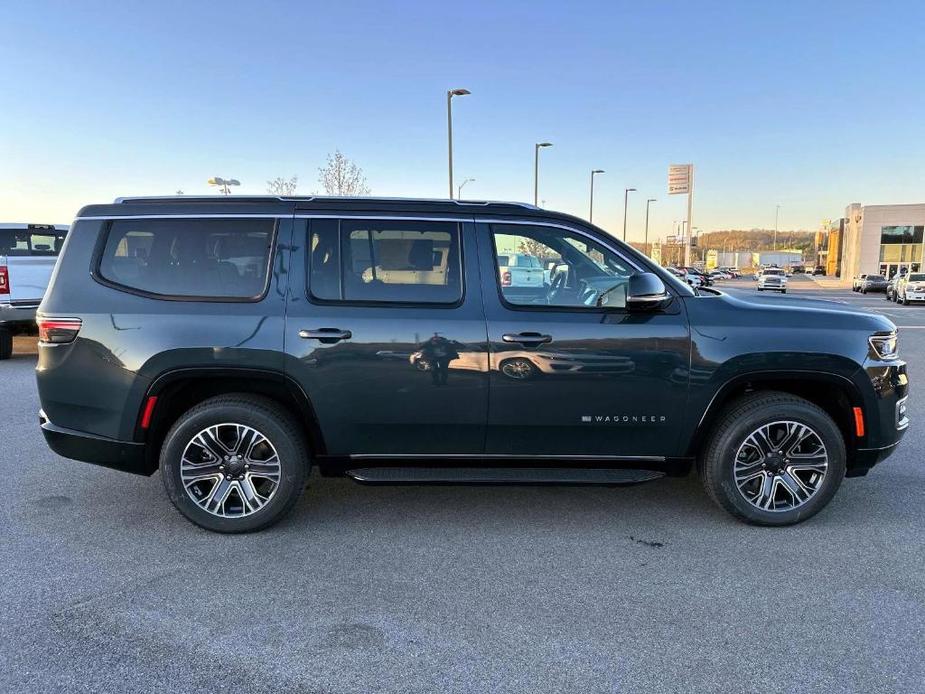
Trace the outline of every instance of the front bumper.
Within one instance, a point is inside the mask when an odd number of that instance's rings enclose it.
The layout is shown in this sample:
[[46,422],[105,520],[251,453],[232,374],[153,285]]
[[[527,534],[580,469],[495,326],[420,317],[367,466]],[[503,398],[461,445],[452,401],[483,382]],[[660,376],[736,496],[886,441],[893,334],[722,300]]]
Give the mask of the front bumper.
[[872,397],[865,397],[865,402],[863,406],[866,434],[855,451],[849,465],[848,476],[865,475],[873,466],[889,457],[895,450],[908,428],[909,422],[906,409],[909,389],[906,363],[898,360],[893,362],[870,361],[866,363],[863,371],[873,387]]
[[35,323],[36,312],[40,302],[39,300],[24,301],[0,302],[0,324]]
[[39,415],[40,425],[47,444],[58,455],[71,459],[94,464],[139,475],[150,476],[155,471],[147,463],[144,443],[122,441],[56,426],[50,422],[44,412],[40,410]]

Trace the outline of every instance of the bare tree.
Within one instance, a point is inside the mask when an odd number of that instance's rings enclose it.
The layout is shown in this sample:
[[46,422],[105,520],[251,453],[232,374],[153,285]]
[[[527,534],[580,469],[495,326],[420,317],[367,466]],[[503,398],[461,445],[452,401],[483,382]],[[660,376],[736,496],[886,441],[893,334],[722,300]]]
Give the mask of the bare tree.
[[293,176],[287,179],[280,177],[267,181],[267,192],[273,195],[284,196],[290,196],[295,193],[298,183],[298,176]]
[[529,238],[522,238],[519,244],[518,251],[523,254],[536,257],[545,265],[546,261],[559,259],[560,255],[548,246],[539,241]]
[[366,179],[361,168],[355,163],[351,161],[337,149],[333,154],[329,154],[326,166],[319,168],[319,182],[322,186],[326,194],[341,196],[365,196],[370,194],[370,190],[367,185]]

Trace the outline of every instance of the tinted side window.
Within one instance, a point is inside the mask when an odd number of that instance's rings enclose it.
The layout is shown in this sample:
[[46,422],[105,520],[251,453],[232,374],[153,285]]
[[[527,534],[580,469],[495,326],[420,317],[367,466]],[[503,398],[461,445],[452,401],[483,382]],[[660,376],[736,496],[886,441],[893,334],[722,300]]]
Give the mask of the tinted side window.
[[267,285],[270,254],[274,235],[275,219],[143,219],[112,221],[99,264],[99,273],[102,278],[119,285],[152,294],[173,297],[242,299],[256,299],[264,293]]
[[449,222],[344,220],[312,220],[310,231],[310,292],[313,297],[324,300],[453,304],[462,298],[460,235],[458,224]]
[[[521,306],[549,306],[594,308],[602,295],[608,292],[607,307],[618,308],[625,306],[625,284],[634,270],[623,258],[605,247],[579,234],[558,228],[520,225],[492,225],[492,231],[498,267],[497,279],[503,299],[509,304]],[[512,268],[502,264],[501,259],[519,254],[516,267]]]

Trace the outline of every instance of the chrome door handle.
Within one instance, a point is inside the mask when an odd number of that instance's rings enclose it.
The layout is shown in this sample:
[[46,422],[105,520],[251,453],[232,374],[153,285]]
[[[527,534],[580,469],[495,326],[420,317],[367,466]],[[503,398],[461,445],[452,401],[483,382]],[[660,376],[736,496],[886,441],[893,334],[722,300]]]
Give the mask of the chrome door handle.
[[348,340],[352,338],[352,332],[348,330],[343,330],[335,328],[319,328],[321,329],[310,330],[304,329],[300,330],[298,334],[301,339],[311,339],[318,340],[325,344],[333,344],[342,340]]
[[533,332],[525,332],[516,334],[502,334],[502,341],[506,343],[518,343],[524,345],[531,345],[533,346],[548,343],[552,341],[552,336]]

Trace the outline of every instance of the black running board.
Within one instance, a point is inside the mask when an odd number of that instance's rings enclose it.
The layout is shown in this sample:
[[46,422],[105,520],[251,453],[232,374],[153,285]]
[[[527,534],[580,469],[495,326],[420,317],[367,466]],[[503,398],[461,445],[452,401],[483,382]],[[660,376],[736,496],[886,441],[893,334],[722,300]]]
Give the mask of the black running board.
[[535,484],[550,485],[625,485],[642,483],[663,477],[663,472],[649,470],[629,469],[551,468],[510,468],[492,467],[480,468],[446,467],[376,467],[347,470],[346,475],[361,483],[370,484],[452,484],[456,485],[483,484],[499,485],[506,484],[529,485]]

